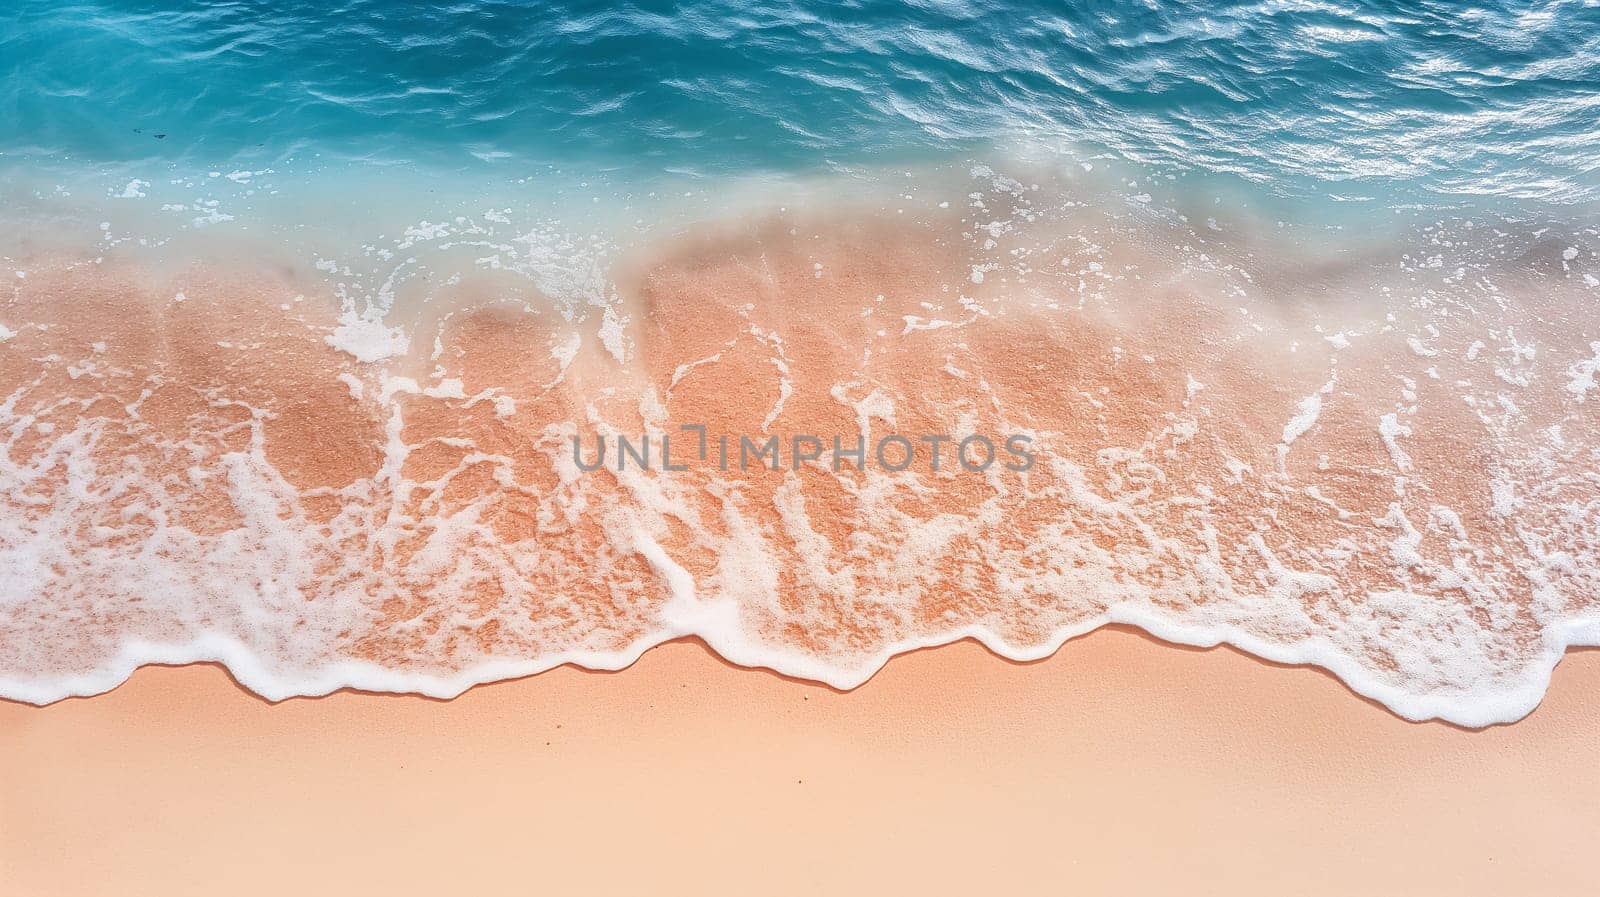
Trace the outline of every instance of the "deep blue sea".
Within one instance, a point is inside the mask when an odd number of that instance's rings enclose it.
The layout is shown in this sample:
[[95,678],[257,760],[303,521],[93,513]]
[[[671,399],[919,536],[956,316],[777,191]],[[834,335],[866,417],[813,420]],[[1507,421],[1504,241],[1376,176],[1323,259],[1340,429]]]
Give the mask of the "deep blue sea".
[[1592,2],[1091,2],[1068,4],[1016,2],[506,2],[402,3],[395,0],[71,3],[13,0],[0,13],[0,152],[9,163],[127,164],[152,162],[226,170],[318,161],[421,165],[514,177],[552,165],[625,180],[664,174],[705,178],[754,172],[808,173],[1011,151],[1078,158],[1105,155],[1177,175],[1235,181],[1281,196],[1349,198],[1402,195],[1423,204],[1494,196],[1563,204],[1590,202],[1600,187],[1600,5]]

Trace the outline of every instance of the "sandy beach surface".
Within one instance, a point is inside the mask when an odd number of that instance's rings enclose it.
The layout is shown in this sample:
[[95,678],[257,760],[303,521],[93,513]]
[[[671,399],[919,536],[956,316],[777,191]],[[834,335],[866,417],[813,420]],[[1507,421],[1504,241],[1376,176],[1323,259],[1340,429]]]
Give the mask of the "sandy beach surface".
[[987,893],[1032,890],[1045,883],[1081,893],[1511,894],[1580,894],[1593,885],[1593,847],[1600,835],[1600,652],[1573,652],[1558,669],[1545,703],[1520,723],[1481,730],[1404,722],[1317,669],[1270,666],[1228,649],[1181,649],[1114,627],[1072,642],[1049,661],[1015,665],[968,643],[901,656],[865,686],[848,693],[729,666],[695,643],[669,643],[619,674],[571,669],[474,689],[454,701],[355,693],[270,704],[238,688],[219,667],[146,668],[112,693],[44,707],[0,703],[0,890],[9,895],[676,893]]
[[1166,895],[1600,897],[1600,2],[1141,4],[708,2],[690,4],[46,2],[0,3],[0,897],[276,897]]

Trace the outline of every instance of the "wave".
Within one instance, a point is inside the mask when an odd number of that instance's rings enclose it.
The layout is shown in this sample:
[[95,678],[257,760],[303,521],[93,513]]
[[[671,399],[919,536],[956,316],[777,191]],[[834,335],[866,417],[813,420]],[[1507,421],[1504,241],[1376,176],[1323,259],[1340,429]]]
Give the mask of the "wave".
[[[1468,218],[1367,227],[1262,220],[1245,209],[1099,185],[1082,172],[1002,172],[977,164],[958,176],[890,177],[841,206],[839,185],[708,220],[653,229],[629,245],[500,210],[370,226],[390,236],[290,264],[215,264],[216,251],[146,265],[137,239],[86,253],[21,254],[0,314],[0,694],[35,703],[111,689],[141,663],[224,662],[246,687],[272,699],[349,687],[449,696],[477,683],[567,664],[617,669],[660,641],[694,635],[733,663],[853,688],[898,652],[970,637],[1015,660],[1045,657],[1073,636],[1116,621],[1189,645],[1229,643],[1269,660],[1320,665],[1403,716],[1486,726],[1530,712],[1568,646],[1600,643],[1600,520],[1595,229],[1546,221]],[[906,466],[796,457],[797,436],[906,440]],[[572,439],[672,442],[677,463],[580,465]],[[1033,464],[964,463],[956,445],[977,436],[1025,436]],[[780,448],[749,465],[679,448],[726,435]]]

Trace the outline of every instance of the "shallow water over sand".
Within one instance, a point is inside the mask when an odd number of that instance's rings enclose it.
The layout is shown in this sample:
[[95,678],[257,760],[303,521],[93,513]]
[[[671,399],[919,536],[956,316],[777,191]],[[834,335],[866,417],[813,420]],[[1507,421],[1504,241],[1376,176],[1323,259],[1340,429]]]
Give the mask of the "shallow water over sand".
[[[1116,620],[1192,645],[1229,641],[1265,658],[1322,665],[1402,715],[1482,725],[1527,713],[1566,646],[1600,642],[1599,322],[1594,231],[1481,218],[1368,231],[1286,229],[1242,211],[1094,194],[1071,181],[1023,182],[978,165],[937,192],[865,193],[853,204],[770,201],[649,233],[629,244],[489,212],[389,228],[359,252],[270,265],[173,250],[158,267],[131,244],[20,255],[0,308],[0,580],[0,692],[35,703],[114,687],[139,663],[222,659],[247,687],[273,698],[351,687],[443,694],[568,662],[614,669],[664,640],[694,634],[727,659],[850,688],[899,651],[973,635],[1010,658],[1043,657],[1069,637]],[[794,459],[797,435],[872,444],[897,433],[915,450],[904,470]],[[670,438],[680,470],[579,466],[572,444]],[[717,464],[717,435],[779,440],[777,466]],[[980,471],[950,453],[977,433],[1002,448]],[[1021,471],[1003,446],[1020,434],[1033,462]],[[698,431],[703,425],[714,451],[685,456]]]

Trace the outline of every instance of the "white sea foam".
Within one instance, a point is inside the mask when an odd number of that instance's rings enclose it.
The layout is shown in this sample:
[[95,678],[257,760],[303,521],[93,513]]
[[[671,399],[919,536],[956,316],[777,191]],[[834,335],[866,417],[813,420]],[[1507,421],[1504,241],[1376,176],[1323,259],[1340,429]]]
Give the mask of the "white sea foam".
[[377,362],[404,354],[409,348],[409,338],[402,329],[385,325],[381,318],[347,312],[341,317],[338,328],[326,338],[328,344],[364,362]]
[[1336,382],[1336,378],[1330,380],[1317,392],[1305,397],[1300,401],[1296,414],[1285,424],[1282,434],[1281,441],[1284,446],[1292,445],[1299,437],[1309,431],[1316,423],[1322,409],[1323,397],[1331,392]]
[[1593,357],[1576,361],[1569,370],[1569,380],[1567,384],[1567,390],[1575,395],[1580,402],[1586,398],[1588,392],[1596,386],[1597,374],[1600,374],[1600,341],[1590,343],[1590,348],[1594,353]]

